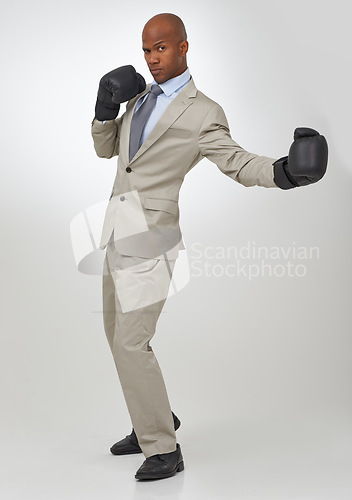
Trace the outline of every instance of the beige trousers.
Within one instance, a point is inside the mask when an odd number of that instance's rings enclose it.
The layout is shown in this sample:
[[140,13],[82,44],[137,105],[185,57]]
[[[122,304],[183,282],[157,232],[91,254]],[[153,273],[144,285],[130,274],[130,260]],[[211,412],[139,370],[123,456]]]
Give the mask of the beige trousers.
[[103,317],[105,333],[110,346],[128,410],[140,446],[146,458],[155,454],[166,453],[176,450],[176,437],[171,409],[162,373],[157,360],[149,343],[154,334],[159,316],[166,300],[175,263],[175,260],[150,259],[139,257],[123,255],[117,252],[112,236],[107,246],[103,274]]

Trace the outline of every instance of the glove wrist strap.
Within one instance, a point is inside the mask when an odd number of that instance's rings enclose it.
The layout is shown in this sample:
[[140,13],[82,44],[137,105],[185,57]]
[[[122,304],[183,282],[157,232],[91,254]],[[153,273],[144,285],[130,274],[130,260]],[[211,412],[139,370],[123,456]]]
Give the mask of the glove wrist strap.
[[288,164],[288,156],[284,156],[273,163],[274,169],[274,181],[276,185],[280,188],[285,190],[294,188],[299,186],[294,180],[291,175],[287,173],[286,167]]

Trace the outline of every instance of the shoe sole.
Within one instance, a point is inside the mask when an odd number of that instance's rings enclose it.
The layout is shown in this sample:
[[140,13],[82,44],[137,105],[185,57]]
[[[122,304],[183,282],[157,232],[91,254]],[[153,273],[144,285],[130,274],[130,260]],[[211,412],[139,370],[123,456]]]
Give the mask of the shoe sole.
[[133,454],[138,454],[142,453],[142,452],[141,448],[140,450],[120,452],[117,453],[113,451],[110,448],[110,452],[116,456],[126,455]]
[[170,477],[174,476],[177,472],[180,472],[184,470],[184,463],[182,460],[173,471],[167,473],[155,475],[151,474],[137,474],[136,473],[135,478],[141,480],[146,480],[161,479]]

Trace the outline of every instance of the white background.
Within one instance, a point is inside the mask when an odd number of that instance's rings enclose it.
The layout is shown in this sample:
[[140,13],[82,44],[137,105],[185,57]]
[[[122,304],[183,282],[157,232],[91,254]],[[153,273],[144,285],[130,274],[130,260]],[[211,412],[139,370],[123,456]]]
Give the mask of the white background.
[[[351,114],[350,10],[348,1],[186,1],[154,3],[138,1],[22,1],[8,3],[1,13],[2,76],[1,81],[2,264],[1,389],[1,495],[7,499],[69,499],[126,498],[215,499],[351,499],[351,204],[350,120]],[[318,184],[287,191],[257,187],[245,188],[220,173],[216,166],[204,159],[187,176],[180,193],[181,227],[191,263],[194,243],[201,247],[282,246],[318,246],[320,258],[305,262],[308,271],[303,278],[269,277],[192,276],[188,286],[167,300],[152,345],[162,368],[173,408],[183,422],[178,434],[185,461],[186,471],[168,480],[139,484],[133,477],[144,456],[112,457],[109,447],[130,432],[131,425],[102,325],[101,277],[83,274],[77,270],[70,237],[70,222],[77,213],[109,196],[116,170],[116,159],[106,160],[96,157],[90,132],[99,77],[116,67],[130,63],[151,83],[141,46],[141,32],[146,21],[159,12],[172,12],[184,19],[189,41],[188,65],[197,88],[224,107],[233,139],[250,152],[277,158],[288,154],[296,126],[314,127],[329,140],[328,172]]]

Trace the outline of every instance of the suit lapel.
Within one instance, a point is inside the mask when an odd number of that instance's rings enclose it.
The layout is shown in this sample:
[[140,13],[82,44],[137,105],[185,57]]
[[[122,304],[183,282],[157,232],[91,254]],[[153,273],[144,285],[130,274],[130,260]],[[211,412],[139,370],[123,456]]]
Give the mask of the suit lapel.
[[[172,101],[167,107],[155,126],[130,162],[131,163],[135,161],[157,141],[161,136],[192,103],[192,99],[196,96],[197,91],[192,76],[190,80],[187,84]],[[131,105],[127,111],[125,116],[128,135],[128,139],[125,143],[127,148],[126,154],[126,158],[129,159],[130,126],[136,105],[139,99],[149,91],[151,84],[148,84],[144,92],[137,96],[135,102],[131,102]]]

